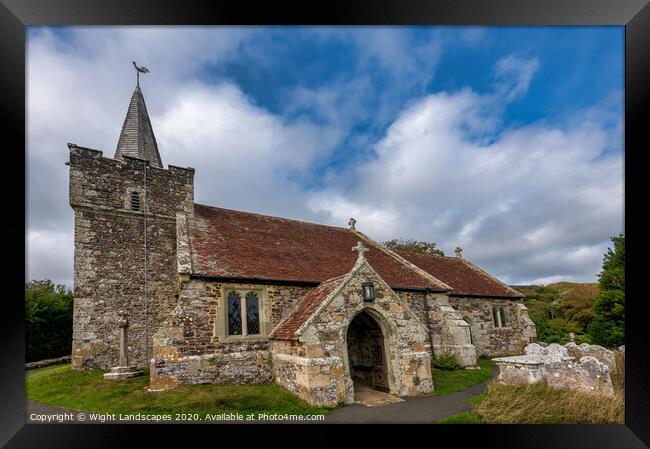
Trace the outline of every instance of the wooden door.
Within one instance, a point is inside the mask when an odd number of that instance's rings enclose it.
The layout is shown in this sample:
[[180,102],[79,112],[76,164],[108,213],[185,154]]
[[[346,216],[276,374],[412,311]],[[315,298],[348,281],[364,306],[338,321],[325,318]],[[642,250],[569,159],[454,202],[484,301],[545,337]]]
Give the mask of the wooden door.
[[371,372],[372,374],[372,387],[376,389],[388,392],[389,390],[386,372],[386,366],[384,350],[384,343],[382,335],[371,335],[370,340],[370,344],[372,364]]

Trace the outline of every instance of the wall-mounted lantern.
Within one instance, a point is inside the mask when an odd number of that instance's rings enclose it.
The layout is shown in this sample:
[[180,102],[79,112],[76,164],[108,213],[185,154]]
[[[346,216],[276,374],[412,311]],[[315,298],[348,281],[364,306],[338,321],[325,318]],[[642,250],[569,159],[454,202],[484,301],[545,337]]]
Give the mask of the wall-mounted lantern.
[[363,292],[364,300],[367,301],[371,301],[375,299],[374,284],[370,282],[368,283],[364,283],[362,284],[363,288]]

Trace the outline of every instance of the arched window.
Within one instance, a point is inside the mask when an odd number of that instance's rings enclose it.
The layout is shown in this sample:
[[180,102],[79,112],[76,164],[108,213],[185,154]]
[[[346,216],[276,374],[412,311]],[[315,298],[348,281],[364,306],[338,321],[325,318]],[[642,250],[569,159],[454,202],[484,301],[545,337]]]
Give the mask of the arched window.
[[242,333],[241,299],[239,293],[235,291],[230,291],[227,298],[228,308],[228,335],[241,335]]
[[246,311],[247,333],[249,335],[256,334],[260,334],[259,311],[259,301],[256,293],[251,291],[246,294]]
[[494,324],[495,327],[506,327],[507,325],[506,314],[504,306],[492,306],[492,312]]
[[504,307],[500,307],[499,310],[501,322],[501,326],[503,327],[507,326],[506,316]]
[[492,311],[494,326],[496,327],[500,327],[498,313],[497,307],[492,307]]
[[262,297],[264,296],[260,289],[235,288],[224,290],[224,307],[220,307],[221,311],[218,318],[215,331],[224,338],[231,337],[238,337],[245,340],[248,337],[259,338],[267,334],[269,330],[265,326]]

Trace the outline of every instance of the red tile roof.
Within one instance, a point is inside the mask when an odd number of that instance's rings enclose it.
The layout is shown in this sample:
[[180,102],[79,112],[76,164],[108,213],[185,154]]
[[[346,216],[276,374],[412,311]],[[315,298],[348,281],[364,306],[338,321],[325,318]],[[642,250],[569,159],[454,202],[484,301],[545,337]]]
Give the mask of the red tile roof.
[[276,326],[269,336],[270,339],[283,340],[297,340],[296,332],[300,326],[308,320],[331,293],[341,284],[345,277],[344,275],[325,281],[315,288],[309,291],[296,305],[288,314],[288,316]]
[[392,288],[429,288],[437,290],[448,290],[443,286],[378,248],[373,242],[364,239],[349,229],[194,204],[195,219],[190,228],[193,275],[317,283],[348,273],[356,262],[357,254],[351,250],[359,240],[364,240],[369,250],[365,256],[370,264]]
[[490,275],[463,258],[403,252],[397,252],[402,257],[433,275],[454,289],[449,295],[465,295],[495,297],[524,297],[520,293]]

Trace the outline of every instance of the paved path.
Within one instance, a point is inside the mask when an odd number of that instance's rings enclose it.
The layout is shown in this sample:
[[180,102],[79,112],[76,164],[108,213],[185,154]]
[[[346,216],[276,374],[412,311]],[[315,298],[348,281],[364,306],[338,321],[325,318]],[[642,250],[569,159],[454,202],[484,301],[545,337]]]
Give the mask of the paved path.
[[332,412],[325,417],[325,423],[348,423],[352,424],[363,423],[435,423],[445,418],[473,408],[466,400],[483,392],[488,382],[484,382],[460,392],[452,393],[441,396],[425,396],[405,398],[404,402],[372,407],[368,407],[360,404],[353,404]]

